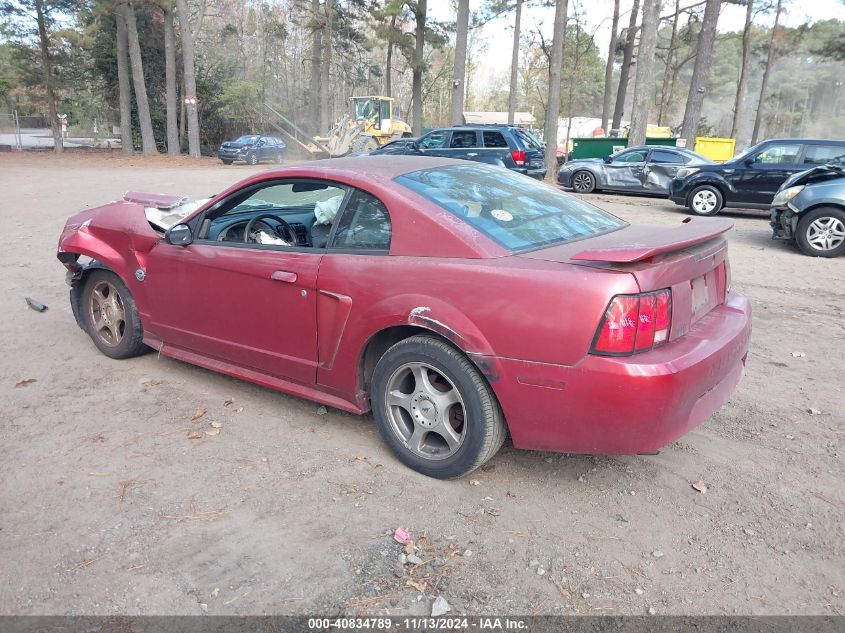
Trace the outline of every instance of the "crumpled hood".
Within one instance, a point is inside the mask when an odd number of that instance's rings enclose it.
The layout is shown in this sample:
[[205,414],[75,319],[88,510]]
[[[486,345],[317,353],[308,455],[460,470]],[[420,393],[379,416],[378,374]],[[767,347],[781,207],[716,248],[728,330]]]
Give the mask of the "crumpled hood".
[[797,185],[805,185],[817,182],[821,182],[839,178],[845,178],[845,169],[834,165],[821,165],[792,175],[781,185],[780,189],[784,189]]
[[232,149],[240,149],[246,147],[250,147],[254,145],[254,143],[243,143],[235,141],[226,141],[221,144],[221,148]]

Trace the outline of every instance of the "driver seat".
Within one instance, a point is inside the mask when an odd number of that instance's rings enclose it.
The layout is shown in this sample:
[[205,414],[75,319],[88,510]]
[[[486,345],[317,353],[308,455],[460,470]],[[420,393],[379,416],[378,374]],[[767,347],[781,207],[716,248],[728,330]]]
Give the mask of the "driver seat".
[[315,224],[310,227],[310,240],[312,248],[325,248],[332,228],[332,224]]

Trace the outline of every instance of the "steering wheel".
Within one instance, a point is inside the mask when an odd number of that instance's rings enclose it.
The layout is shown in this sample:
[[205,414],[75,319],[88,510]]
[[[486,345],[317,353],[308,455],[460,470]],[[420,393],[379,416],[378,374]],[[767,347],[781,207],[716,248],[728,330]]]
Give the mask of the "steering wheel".
[[[298,246],[298,242],[296,233],[289,223],[278,215],[271,213],[262,213],[250,219],[245,228],[244,233],[244,242],[248,244],[251,240],[251,230],[255,224],[264,219],[270,218],[278,222],[282,231],[284,239],[294,246]],[[280,232],[277,230],[277,234]]]

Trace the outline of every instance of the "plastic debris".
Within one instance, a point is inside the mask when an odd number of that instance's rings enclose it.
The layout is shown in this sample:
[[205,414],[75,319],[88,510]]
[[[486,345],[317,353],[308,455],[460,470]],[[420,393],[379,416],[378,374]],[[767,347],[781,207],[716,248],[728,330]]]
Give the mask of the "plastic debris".
[[708,487],[704,481],[699,479],[692,482],[692,487],[696,490],[702,494],[706,494],[708,490]]
[[43,312],[47,310],[47,306],[29,297],[25,297],[26,302],[30,308],[38,312]]
[[406,528],[402,527],[397,527],[393,535],[394,540],[404,545],[410,544],[412,540],[410,533]]

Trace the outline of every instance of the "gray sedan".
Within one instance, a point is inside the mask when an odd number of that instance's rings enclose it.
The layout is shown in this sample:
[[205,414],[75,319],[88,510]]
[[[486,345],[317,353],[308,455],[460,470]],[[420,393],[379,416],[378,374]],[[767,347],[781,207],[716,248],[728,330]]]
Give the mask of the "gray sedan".
[[667,196],[669,184],[680,168],[701,164],[709,164],[714,162],[690,150],[666,146],[644,145],[626,149],[600,159],[585,159],[569,161],[563,164],[559,170],[558,181],[561,185],[571,188],[578,193],[589,193],[596,190],[614,191],[660,195]]

